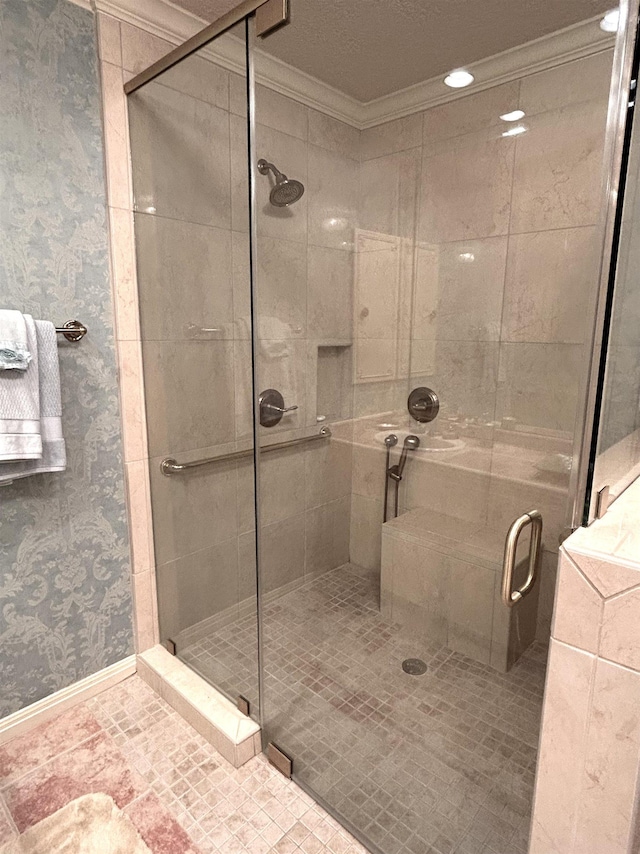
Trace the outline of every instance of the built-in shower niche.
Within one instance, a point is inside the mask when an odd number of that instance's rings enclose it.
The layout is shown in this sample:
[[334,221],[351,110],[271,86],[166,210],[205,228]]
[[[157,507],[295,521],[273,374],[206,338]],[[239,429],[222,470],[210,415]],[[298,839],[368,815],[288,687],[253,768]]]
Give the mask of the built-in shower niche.
[[343,420],[351,417],[352,411],[352,348],[351,343],[339,343],[317,345],[316,394],[316,415],[318,419],[327,420]]
[[[536,638],[536,631],[540,582],[536,582],[531,593],[510,609],[501,600],[504,533],[486,526],[418,508],[382,525],[381,612],[386,619],[401,626],[422,644],[443,646],[503,672],[508,671]],[[528,561],[523,554],[514,571],[514,585],[523,584],[527,574]]]

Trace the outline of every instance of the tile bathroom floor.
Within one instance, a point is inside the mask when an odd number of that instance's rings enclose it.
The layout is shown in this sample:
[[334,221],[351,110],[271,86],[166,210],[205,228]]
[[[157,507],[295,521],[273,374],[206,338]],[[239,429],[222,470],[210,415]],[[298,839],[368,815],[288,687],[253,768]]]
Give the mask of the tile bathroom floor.
[[[546,647],[535,643],[506,675],[438,644],[420,643],[380,615],[378,581],[361,568],[348,565],[315,578],[264,607],[265,713],[269,737],[293,757],[297,777],[386,854],[526,854],[547,653]],[[239,693],[256,698],[255,615],[216,629],[178,653],[181,658],[232,696]],[[419,657],[428,664],[428,673],[419,677],[404,674],[400,664],[407,657]]]
[[148,686],[135,676],[51,721],[0,746],[0,847],[79,796],[98,791],[110,795],[136,827],[153,854],[206,854],[210,852],[300,854],[362,854],[366,851],[300,789],[273,769],[261,755],[237,770],[229,764]]

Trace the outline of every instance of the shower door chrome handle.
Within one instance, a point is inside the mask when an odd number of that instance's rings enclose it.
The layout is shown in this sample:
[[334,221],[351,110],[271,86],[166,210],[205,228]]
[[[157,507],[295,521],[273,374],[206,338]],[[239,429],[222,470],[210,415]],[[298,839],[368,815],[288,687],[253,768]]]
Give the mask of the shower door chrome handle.
[[[532,510],[515,520],[508,531],[505,546],[501,594],[503,603],[508,607],[512,607],[531,591],[536,581],[540,552],[543,524],[541,514],[536,510]],[[528,524],[532,526],[531,535],[527,578],[522,586],[516,590],[512,592],[513,575],[515,568],[517,546],[520,534]]]

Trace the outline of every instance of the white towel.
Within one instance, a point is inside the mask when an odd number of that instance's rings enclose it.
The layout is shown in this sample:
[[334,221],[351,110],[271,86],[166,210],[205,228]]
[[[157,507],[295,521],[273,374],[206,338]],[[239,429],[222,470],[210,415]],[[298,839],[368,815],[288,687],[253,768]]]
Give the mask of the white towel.
[[0,370],[9,370],[26,371],[32,357],[28,348],[27,331],[25,317],[19,310],[0,310]]
[[42,458],[9,463],[0,463],[0,484],[39,473],[64,471],[66,467],[66,452],[65,443],[62,433],[62,411],[57,339],[54,325],[47,321],[36,320],[35,323],[39,380],[40,424],[42,443]]
[[29,315],[24,315],[27,334],[27,342],[32,358],[26,371],[0,370],[0,463],[7,461],[40,459],[42,455],[42,445],[40,419],[39,364],[36,327],[33,318]]

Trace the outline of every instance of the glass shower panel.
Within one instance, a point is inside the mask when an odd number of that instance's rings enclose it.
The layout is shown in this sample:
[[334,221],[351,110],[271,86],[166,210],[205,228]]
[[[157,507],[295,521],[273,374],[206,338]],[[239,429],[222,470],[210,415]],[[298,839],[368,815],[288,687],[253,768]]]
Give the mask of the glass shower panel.
[[[244,22],[129,96],[140,316],[161,642],[174,649],[178,656],[234,701],[242,694],[258,709],[252,416],[248,185],[246,36]],[[188,466],[213,458],[208,464]],[[230,57],[236,70],[229,72]]]
[[[411,13],[374,5],[378,27],[358,27],[357,37],[321,3],[294,0],[292,23],[251,46],[257,84],[253,160],[256,195],[257,395],[273,388],[283,394],[277,410],[265,406],[260,444],[297,442],[260,457],[260,585],[263,737],[293,761],[293,776],[376,853],[449,852],[520,854],[526,852],[559,539],[569,510],[569,477],[585,383],[603,237],[599,225],[604,144],[614,39],[600,30],[592,0],[576,0],[556,8],[541,27],[520,3],[507,20],[486,20],[483,54],[474,23],[465,36],[453,19],[417,3]],[[514,520],[531,513],[515,554],[513,589],[525,583],[535,512],[543,517],[543,539],[531,593],[509,608],[501,594],[505,540]],[[473,44],[481,82],[466,93],[444,87],[441,80]],[[282,173],[305,186],[284,208],[278,204]],[[577,31],[590,46],[579,60],[567,61]],[[418,405],[411,416],[406,401],[414,390]],[[490,68],[506,83],[490,86]]]
[[640,334],[637,321],[640,308],[640,281],[638,275],[640,235],[640,129],[635,121],[630,138],[615,280],[600,417],[591,497],[591,519],[598,515],[598,491],[608,490],[603,510],[640,474]]

